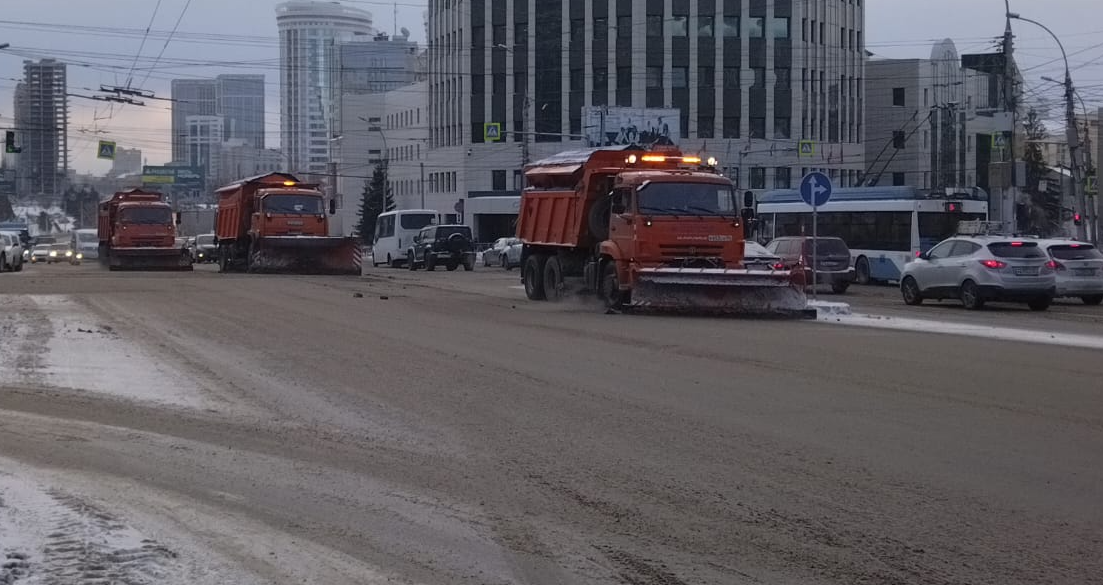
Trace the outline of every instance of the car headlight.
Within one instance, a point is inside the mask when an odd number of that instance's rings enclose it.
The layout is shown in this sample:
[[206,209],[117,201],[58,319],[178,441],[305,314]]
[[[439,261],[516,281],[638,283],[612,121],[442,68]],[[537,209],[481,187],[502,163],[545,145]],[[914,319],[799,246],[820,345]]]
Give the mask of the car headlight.
[[55,257],[57,256],[57,252],[55,251],[50,251],[49,254],[50,257]]
[[204,253],[200,252],[198,255],[198,257],[202,258],[204,257]]
[[70,257],[74,254],[73,253],[71,250],[67,250],[65,254],[67,258],[68,257]]
[[83,258],[83,254],[81,253],[77,253],[76,256],[77,259],[81,259]]

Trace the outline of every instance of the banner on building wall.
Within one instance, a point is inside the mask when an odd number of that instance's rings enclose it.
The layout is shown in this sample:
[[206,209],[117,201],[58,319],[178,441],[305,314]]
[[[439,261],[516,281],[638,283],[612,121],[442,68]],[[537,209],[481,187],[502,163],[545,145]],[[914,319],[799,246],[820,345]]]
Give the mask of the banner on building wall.
[[676,144],[681,135],[680,120],[680,110],[676,108],[639,108],[590,106],[583,108],[582,117],[583,131],[590,146]]
[[203,169],[198,167],[154,166],[143,166],[142,179],[143,185],[148,186],[167,185],[179,187],[198,189],[203,187],[204,179]]

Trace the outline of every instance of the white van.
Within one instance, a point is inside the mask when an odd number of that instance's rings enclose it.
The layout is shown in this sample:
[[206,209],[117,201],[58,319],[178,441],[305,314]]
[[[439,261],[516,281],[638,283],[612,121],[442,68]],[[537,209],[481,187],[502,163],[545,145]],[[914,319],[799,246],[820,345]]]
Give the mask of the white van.
[[382,213],[377,218],[373,248],[373,266],[377,267],[382,264],[387,264],[392,267],[397,267],[406,263],[406,251],[415,235],[424,227],[434,224],[439,223],[439,214],[436,210],[415,209],[413,210],[398,210]]
[[97,229],[79,229],[72,232],[70,243],[70,248],[73,252],[74,256],[79,253],[81,254],[83,259],[94,259],[98,258],[98,248],[99,242]]

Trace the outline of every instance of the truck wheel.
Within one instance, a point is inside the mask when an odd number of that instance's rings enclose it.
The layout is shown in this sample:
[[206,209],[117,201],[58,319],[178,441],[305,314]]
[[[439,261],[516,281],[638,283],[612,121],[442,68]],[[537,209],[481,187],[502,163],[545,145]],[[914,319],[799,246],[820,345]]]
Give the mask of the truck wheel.
[[625,303],[627,296],[619,287],[620,285],[615,262],[609,261],[603,264],[600,286],[600,295],[607,308],[614,309],[621,309]]
[[450,271],[454,271],[459,268],[459,263],[455,261],[452,261],[447,264],[446,265],[447,270]]
[[523,282],[527,298],[531,300],[545,300],[544,275],[544,269],[547,258],[539,254],[535,254],[530,256],[524,261],[523,276]]
[[548,301],[556,302],[562,300],[563,296],[563,283],[562,268],[559,259],[553,256],[547,259],[544,266],[543,276],[544,296]]

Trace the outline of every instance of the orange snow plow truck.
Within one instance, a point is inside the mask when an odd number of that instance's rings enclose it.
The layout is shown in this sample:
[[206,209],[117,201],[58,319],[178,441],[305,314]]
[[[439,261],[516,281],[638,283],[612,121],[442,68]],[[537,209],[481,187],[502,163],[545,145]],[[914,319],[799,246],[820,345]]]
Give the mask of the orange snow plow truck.
[[192,270],[192,256],[188,250],[176,245],[176,224],[179,220],[169,204],[165,202],[161,193],[135,188],[115,193],[110,199],[99,203],[97,228],[99,244],[99,260],[111,270]]
[[572,278],[582,278],[582,288],[597,292],[610,309],[631,307],[757,315],[807,315],[803,286],[789,270],[749,270],[744,268],[744,223],[753,220],[753,211],[739,207],[733,182],[716,172],[716,160],[702,162],[699,157],[686,156],[672,147],[644,151],[636,147],[615,147],[561,153],[525,167],[527,186],[522,195],[516,235],[522,240],[522,280],[527,297],[533,300],[558,300],[564,295]]
[[[309,274],[361,274],[362,247],[358,238],[330,237],[325,198],[317,185],[302,183],[295,176],[285,173],[271,173],[233,183],[217,190],[218,208],[215,222],[220,272],[263,272]],[[330,201],[328,215],[335,214],[334,202]]]

